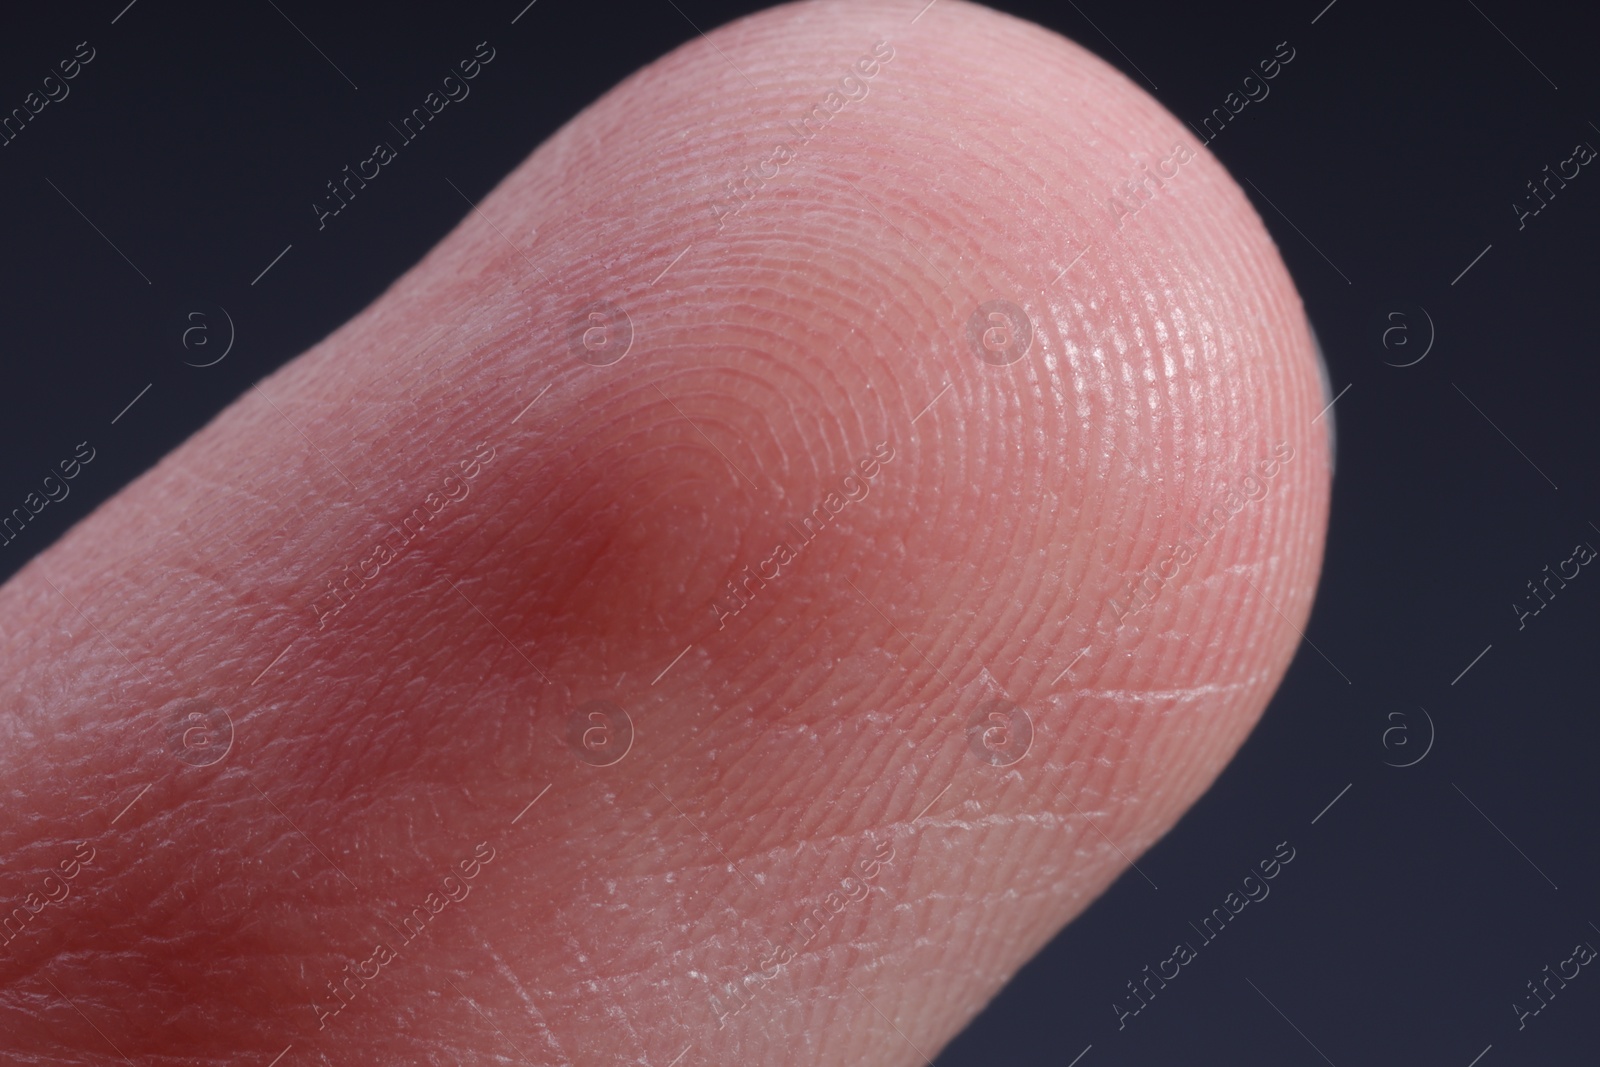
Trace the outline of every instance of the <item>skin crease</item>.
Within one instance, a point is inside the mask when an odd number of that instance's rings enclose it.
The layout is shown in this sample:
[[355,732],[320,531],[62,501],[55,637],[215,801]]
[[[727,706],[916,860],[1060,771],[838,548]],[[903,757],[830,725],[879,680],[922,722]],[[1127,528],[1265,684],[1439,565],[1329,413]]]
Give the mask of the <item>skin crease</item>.
[[[552,137],[383,298],[233,406],[0,589],[0,782],[0,904],[9,914],[85,841],[95,856],[0,954],[0,1027],[9,1064],[262,1063],[457,1063],[681,1063],[914,1064],[937,1052],[1025,961],[1177,820],[1239,747],[1294,655],[1321,563],[1330,466],[1315,356],[1299,299],[1265,230],[1234,182],[1182,125],[1100,60],[1049,32],[957,0],[921,1],[783,6],[699,38],[630,78]],[[714,603],[746,565],[754,569],[881,444],[893,457],[721,629]],[[966,327],[980,302],[1018,303],[1035,326],[1027,356],[1001,367],[976,357]],[[635,732],[621,762],[591,767],[570,741],[576,709],[595,699],[625,708]],[[1001,766],[975,755],[966,727],[990,700],[1025,708],[1034,736],[1022,760]],[[881,40],[893,55],[772,175],[772,149]],[[627,310],[632,348],[609,367],[578,360],[572,345],[594,300]],[[234,727],[226,759],[196,768],[173,757],[173,729],[217,706]],[[1188,529],[1283,445],[1288,458],[1203,546]],[[1145,569],[1173,576],[1119,627],[1108,601]],[[1110,205],[1179,146],[1192,152],[1134,212]],[[420,504],[429,518],[393,560],[376,563],[374,546]],[[769,175],[736,213],[717,216],[747,165]],[[348,966],[368,979],[343,1010],[328,987]],[[327,583],[361,571],[334,614]],[[421,903],[426,925],[409,941],[396,928]],[[798,924],[816,907],[826,918],[808,942]],[[1185,538],[1199,547],[1178,567],[1169,549]]]

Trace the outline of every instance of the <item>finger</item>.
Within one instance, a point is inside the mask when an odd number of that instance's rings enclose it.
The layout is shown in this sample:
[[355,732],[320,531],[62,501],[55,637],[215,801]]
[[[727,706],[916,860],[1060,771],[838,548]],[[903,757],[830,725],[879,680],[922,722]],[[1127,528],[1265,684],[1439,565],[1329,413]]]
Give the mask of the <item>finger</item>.
[[803,5],[772,10],[684,47],[630,79],[553,137],[384,298],[238,403],[5,587],[9,807],[0,834],[14,897],[1,1011],[22,1057],[98,1062],[153,1055],[267,1063],[535,1061],[915,1063],[936,1051],[1036,949],[1169,827],[1238,747],[1292,657],[1320,563],[1328,474],[1317,371],[1299,301],[1259,220],[1218,163],[1150,99],[1076,46],[1020,21],[950,2]]

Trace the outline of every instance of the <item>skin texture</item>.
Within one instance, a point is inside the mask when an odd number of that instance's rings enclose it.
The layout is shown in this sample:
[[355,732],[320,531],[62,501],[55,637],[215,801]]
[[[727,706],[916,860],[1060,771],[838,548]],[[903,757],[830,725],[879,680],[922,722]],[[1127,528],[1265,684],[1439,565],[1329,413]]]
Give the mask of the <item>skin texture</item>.
[[[1248,733],[1294,654],[1320,566],[1330,466],[1315,355],[1298,296],[1243,193],[1179,122],[1097,58],[1040,28],[950,0],[915,20],[920,1],[786,6],[723,28],[640,71],[559,131],[376,304],[252,391],[0,589],[0,782],[0,906],[28,913],[0,954],[0,1026],[9,1063],[269,1063],[321,1063],[609,1063],[913,1064],[936,1052],[1059,927],[1079,912],[1198,798]],[[1020,305],[1033,325],[1028,353],[1005,366],[979,359],[968,321],[993,299]],[[876,70],[831,99],[850,67],[878,47]],[[828,521],[804,543],[789,525],[821,506]],[[612,701],[632,723],[586,717],[593,700]],[[726,586],[759,567],[736,614]],[[1128,584],[1156,572],[1137,612]]]

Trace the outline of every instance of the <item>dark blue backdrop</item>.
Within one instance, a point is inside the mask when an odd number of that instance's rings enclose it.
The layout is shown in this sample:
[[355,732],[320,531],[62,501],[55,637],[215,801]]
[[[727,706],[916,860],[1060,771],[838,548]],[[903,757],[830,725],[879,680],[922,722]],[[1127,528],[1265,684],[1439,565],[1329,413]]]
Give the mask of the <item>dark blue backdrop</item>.
[[[1144,6],[1001,3],[1098,51],[1199,130],[1215,108],[1237,107],[1210,145],[1251,194],[1297,280],[1329,360],[1337,401],[1338,465],[1327,568],[1306,644],[1258,731],[1202,803],[1130,873],[1034,961],[938,1062],[1099,1066],[1166,1063],[1511,1065],[1592,1062],[1600,982],[1584,970],[1520,1028],[1515,1005],[1539,1006],[1527,990],[1600,934],[1594,667],[1600,583],[1573,555],[1580,541],[1600,546],[1592,299],[1600,183],[1573,153],[1580,141],[1600,147],[1593,37],[1559,4],[1457,0],[1406,7],[1363,2]],[[9,14],[0,56],[0,111],[57,96],[0,138],[5,241],[0,253],[0,511],[17,505],[86,440],[94,459],[0,554],[3,577],[186,437],[235,396],[362,308],[449,230],[478,198],[560,124],[640,64],[758,4],[657,0],[617,5],[541,0],[516,18],[524,0],[418,9],[371,3],[338,6],[99,1]],[[309,202],[481,39],[497,51],[473,91],[376,178],[361,207],[317,230]],[[1262,899],[1208,945],[1193,928],[1285,839],[1296,852]],[[1187,940],[1198,955],[1134,1017],[1128,987]],[[1295,54],[1265,95],[1245,77],[1284,42]],[[1576,577],[1535,601],[1527,583],[1577,569]]]

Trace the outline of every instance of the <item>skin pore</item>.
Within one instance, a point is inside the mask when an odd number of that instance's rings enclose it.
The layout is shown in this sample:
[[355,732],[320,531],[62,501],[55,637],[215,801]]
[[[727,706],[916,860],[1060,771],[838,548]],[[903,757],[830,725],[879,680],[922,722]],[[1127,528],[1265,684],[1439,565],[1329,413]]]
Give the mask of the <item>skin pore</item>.
[[381,299],[241,399],[0,588],[0,782],[0,916],[24,911],[0,953],[0,1026],[7,1063],[622,1063],[914,1064],[937,1052],[1031,955],[1175,823],[1238,749],[1294,655],[1320,567],[1330,474],[1317,365],[1299,298],[1262,224],[1223,167],[1152,99],[1084,50],[1037,27],[969,4],[876,1],[782,6],[696,39],[629,78],[550,138]]

